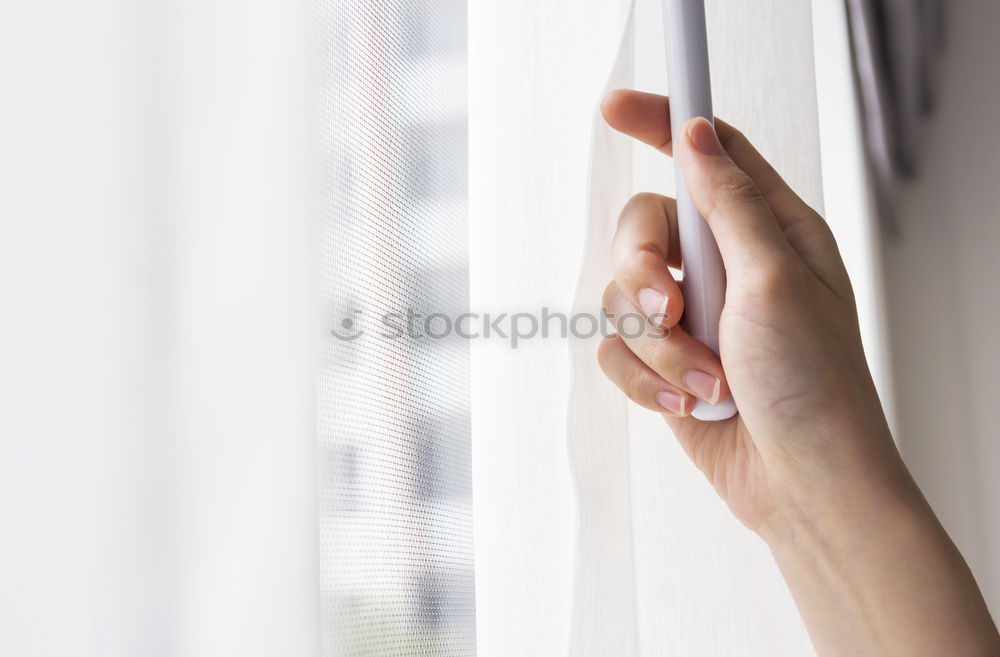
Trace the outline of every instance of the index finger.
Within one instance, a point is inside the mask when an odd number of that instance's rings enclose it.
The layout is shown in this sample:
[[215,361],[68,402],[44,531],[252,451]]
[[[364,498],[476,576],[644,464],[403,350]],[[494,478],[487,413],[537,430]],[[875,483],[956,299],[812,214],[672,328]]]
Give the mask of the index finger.
[[[668,156],[673,156],[669,99],[665,96],[627,89],[620,89],[609,92],[602,101],[601,108],[604,118],[612,128],[652,146]],[[715,128],[720,141],[731,158],[754,182],[776,214],[783,214],[783,210],[807,206],[741,132],[720,119],[715,119]]]

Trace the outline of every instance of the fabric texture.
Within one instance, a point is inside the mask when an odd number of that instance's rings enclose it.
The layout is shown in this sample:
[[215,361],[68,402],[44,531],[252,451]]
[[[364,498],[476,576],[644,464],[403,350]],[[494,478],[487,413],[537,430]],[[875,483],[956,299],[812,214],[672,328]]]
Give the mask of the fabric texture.
[[315,657],[319,654],[318,567],[313,376],[314,313],[309,123],[309,11],[285,0],[150,0],[146,2],[56,0],[49,3],[3,2],[0,8],[0,216],[0,564],[0,654],[21,657],[264,656]]
[[[737,522],[677,445],[659,416],[629,404],[601,373],[594,358],[599,336],[537,339],[514,351],[499,342],[476,341],[472,351],[473,457],[479,655],[501,657],[510,655],[633,656],[642,655],[771,656],[811,654],[812,649],[792,601],[764,544]],[[672,194],[672,165],[666,157],[609,130],[596,110],[603,92],[619,85],[666,92],[664,49],[659,1],[548,5],[505,3],[503,12],[487,1],[470,4],[470,194],[470,252],[472,308],[533,310],[545,306],[575,314],[597,314],[603,289],[611,277],[609,248],[618,212],[632,194],[643,191]],[[706,3],[717,114],[740,127],[812,206],[822,210],[822,185],[810,6],[790,0]],[[564,301],[575,290],[572,307]]]

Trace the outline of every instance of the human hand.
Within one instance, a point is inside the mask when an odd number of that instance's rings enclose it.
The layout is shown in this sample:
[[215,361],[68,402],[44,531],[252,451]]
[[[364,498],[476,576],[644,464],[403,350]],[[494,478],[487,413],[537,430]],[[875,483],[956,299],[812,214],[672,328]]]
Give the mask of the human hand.
[[[610,126],[680,159],[693,200],[709,224],[718,243],[727,272],[727,293],[720,323],[720,358],[678,326],[684,304],[682,290],[667,268],[681,266],[674,199],[648,194],[634,196],[623,210],[612,246],[614,277],[605,294],[604,306],[615,318],[639,311],[670,332],[661,338],[652,330],[634,338],[634,330],[603,341],[598,356],[604,372],[638,404],[662,412],[686,451],[742,521],[757,532],[784,531],[804,515],[815,518],[817,496],[825,491],[844,502],[846,489],[880,487],[895,495],[918,495],[896,451],[864,356],[852,287],[833,236],[825,221],[796,195],[739,131],[718,120],[718,138],[709,121],[695,119],[684,126],[681,143],[672,144],[667,98],[623,89],[609,94],[601,107]],[[688,416],[697,397],[714,404],[733,394],[740,414],[722,422],[702,422]]]
[[[703,118],[685,124],[681,143],[671,144],[668,99],[632,91],[615,91],[604,100],[602,110],[609,125],[679,158],[692,197],[716,237],[727,274],[726,297],[720,323],[720,357],[676,326],[683,313],[683,292],[667,268],[681,266],[674,200],[650,194],[636,195],[623,210],[612,246],[614,278],[603,300],[610,317],[645,314],[650,329],[605,339],[598,357],[605,373],[637,403],[663,413],[683,447],[740,520],[766,540],[802,614],[819,655],[978,656],[1000,654],[1000,639],[972,574],[911,479],[893,443],[865,360],[851,285],[831,231],[738,131],[719,120],[716,130]],[[720,422],[702,422],[689,416],[696,396],[714,404],[731,393],[737,404],[739,415]]]

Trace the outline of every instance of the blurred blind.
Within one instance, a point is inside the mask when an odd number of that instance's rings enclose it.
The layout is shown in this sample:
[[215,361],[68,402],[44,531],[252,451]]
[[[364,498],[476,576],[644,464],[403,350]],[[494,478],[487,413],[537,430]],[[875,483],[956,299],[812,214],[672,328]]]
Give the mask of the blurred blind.
[[417,332],[438,335],[446,328],[439,317],[424,325],[423,319],[436,312],[454,317],[468,309],[466,118],[466,10],[463,0],[317,0],[322,85],[319,96],[323,199],[321,291],[325,305],[326,328],[317,375],[317,417],[321,456],[321,561],[325,655],[332,657],[419,655],[463,656],[476,654],[472,542],[468,344],[453,337],[414,337],[386,327],[414,316]]

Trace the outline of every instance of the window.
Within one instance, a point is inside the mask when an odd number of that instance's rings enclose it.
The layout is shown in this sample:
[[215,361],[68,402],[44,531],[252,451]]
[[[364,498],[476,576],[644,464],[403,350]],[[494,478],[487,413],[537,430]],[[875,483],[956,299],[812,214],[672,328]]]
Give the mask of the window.
[[322,140],[323,216],[321,255],[322,292],[330,334],[323,340],[317,384],[317,417],[321,456],[321,561],[325,655],[332,657],[476,654],[472,543],[468,343],[452,338],[415,337],[401,329],[408,316],[437,336],[434,318],[425,326],[423,319],[436,312],[454,317],[468,308],[466,118],[466,10],[462,0],[321,0],[318,4],[323,81],[319,101]]

